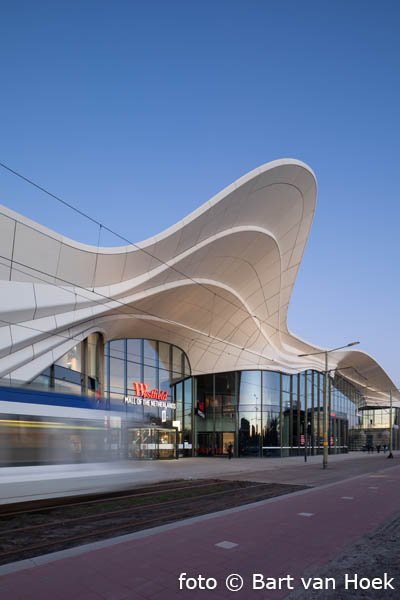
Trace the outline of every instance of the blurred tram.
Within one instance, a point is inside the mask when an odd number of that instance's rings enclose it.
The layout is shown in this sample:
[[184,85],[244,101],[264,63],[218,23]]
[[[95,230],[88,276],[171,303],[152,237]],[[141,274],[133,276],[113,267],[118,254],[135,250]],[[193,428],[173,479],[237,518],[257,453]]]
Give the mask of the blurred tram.
[[103,461],[121,458],[123,414],[117,414],[103,409],[100,402],[91,398],[45,392],[27,388],[0,387],[0,466],[21,466]]

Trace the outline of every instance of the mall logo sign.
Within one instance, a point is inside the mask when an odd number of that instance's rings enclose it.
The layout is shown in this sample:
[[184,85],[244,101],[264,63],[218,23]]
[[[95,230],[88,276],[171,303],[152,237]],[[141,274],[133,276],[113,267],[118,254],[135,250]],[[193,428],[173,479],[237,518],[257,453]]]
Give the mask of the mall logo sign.
[[165,401],[168,396],[168,392],[155,389],[148,391],[149,386],[146,384],[137,382],[133,382],[134,391],[134,395],[140,397],[144,398],[148,398]]
[[141,405],[167,409],[165,408],[176,409],[176,404],[168,401],[168,392],[166,391],[155,389],[149,390],[149,385],[141,382],[133,382],[134,396],[126,396],[124,400],[125,404]]

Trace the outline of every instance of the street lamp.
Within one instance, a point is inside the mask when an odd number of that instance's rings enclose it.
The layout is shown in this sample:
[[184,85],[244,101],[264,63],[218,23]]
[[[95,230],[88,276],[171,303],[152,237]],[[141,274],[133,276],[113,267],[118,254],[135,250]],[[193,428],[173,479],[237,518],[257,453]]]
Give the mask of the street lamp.
[[304,357],[324,354],[325,356],[324,388],[323,405],[323,469],[327,469],[328,459],[328,449],[329,445],[328,440],[329,420],[328,411],[328,378],[329,374],[328,365],[328,354],[345,348],[357,345],[361,342],[358,341],[353,341],[343,346],[334,348],[332,349],[297,355],[300,357]]
[[388,458],[393,459],[393,451],[392,453],[393,447],[393,432],[392,411],[392,389],[390,389],[390,419],[389,440],[389,453]]
[[[392,387],[390,390],[390,421],[389,442],[389,454],[387,458],[393,459],[394,458],[393,453],[393,410],[392,391]],[[400,389],[395,389],[395,391],[400,391]]]

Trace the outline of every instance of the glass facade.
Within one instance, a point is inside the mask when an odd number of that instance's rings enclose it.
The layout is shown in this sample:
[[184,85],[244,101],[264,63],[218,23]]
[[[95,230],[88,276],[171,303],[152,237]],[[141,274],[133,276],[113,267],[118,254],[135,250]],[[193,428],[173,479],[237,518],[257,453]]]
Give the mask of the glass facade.
[[[119,410],[121,405],[125,405],[125,413],[131,422],[140,425],[149,425],[163,427],[176,427],[183,433],[184,412],[191,415],[191,396],[186,388],[183,394],[183,384],[175,387],[173,396],[172,383],[177,380],[181,380],[191,374],[189,362],[184,352],[176,346],[162,342],[144,339],[119,339],[106,343],[104,352],[105,362],[105,377],[104,394],[107,406],[110,410]],[[191,432],[191,423],[187,417],[186,422],[187,432]],[[187,408],[190,401],[190,412]],[[174,408],[168,405],[177,404]],[[143,399],[137,402],[138,397]]]
[[389,429],[392,423],[396,430],[399,425],[399,417],[400,409],[387,407],[388,408],[376,408],[372,407],[370,408],[365,408],[361,411],[362,417],[362,425],[363,429]]
[[370,452],[383,450],[385,452],[390,449],[390,442],[392,446],[392,450],[398,450],[400,447],[400,409],[397,407],[382,407],[364,406],[360,411],[362,423],[362,427],[357,445],[353,448]]
[[[104,345],[101,334],[92,334],[50,367],[38,378],[57,391],[66,391],[95,396],[98,408],[121,412],[124,424],[117,445],[121,450],[120,456],[135,458],[170,458],[182,456],[216,456],[227,455],[229,446],[233,445],[235,457],[284,457],[323,453],[323,439],[324,374],[311,370],[296,374],[258,370],[249,370],[192,376],[188,358],[178,346],[159,341],[146,339],[120,339],[109,341]],[[390,426],[389,409],[374,409],[363,406],[363,397],[350,382],[337,375],[328,379],[329,450],[331,454],[363,449],[367,446],[365,431],[375,429],[376,433],[369,432],[368,443],[377,443],[384,439]],[[395,430],[399,420],[399,411],[393,409],[393,424]]]
[[[193,395],[194,417],[191,421],[193,429],[193,454],[200,456],[226,455],[229,444],[233,444],[235,456],[293,456],[304,455],[306,449],[309,454],[318,454],[323,452],[323,411],[324,375],[312,370],[292,375],[272,371],[251,370],[207,375],[202,375],[187,379],[174,387],[177,399],[181,399],[183,389],[186,385]],[[329,379],[328,399],[329,431],[329,448],[331,453],[347,452],[351,445],[352,437],[357,437],[361,423],[358,411],[362,395],[346,380],[337,376]]]
[[191,374],[189,362],[184,352],[176,346],[163,342],[144,339],[121,339],[108,342],[105,346],[105,399],[109,410],[120,410],[121,404],[125,406],[125,425],[123,445],[127,450],[127,458],[176,458],[192,452],[192,407],[191,384],[181,382],[171,387],[176,380],[181,380]]

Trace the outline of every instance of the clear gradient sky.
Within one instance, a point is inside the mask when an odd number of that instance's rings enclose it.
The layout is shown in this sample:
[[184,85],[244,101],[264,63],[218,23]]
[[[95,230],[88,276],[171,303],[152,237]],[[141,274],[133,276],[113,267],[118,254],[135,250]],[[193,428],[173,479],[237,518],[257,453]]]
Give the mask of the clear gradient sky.
[[[334,347],[359,338],[359,348],[373,355],[400,387],[400,277],[400,207],[400,2],[396,0],[117,0],[1,1],[0,29],[1,93],[0,159],[135,242],[161,231],[187,214],[243,174],[261,164],[282,157],[295,157],[308,163],[316,173],[319,188],[316,215],[291,302],[288,325],[295,334],[321,346]],[[98,233],[95,227],[0,168],[0,202],[64,234],[84,242],[97,244]],[[101,245],[119,245],[118,240],[102,234]]]

